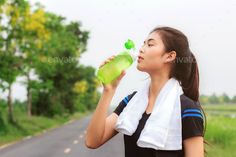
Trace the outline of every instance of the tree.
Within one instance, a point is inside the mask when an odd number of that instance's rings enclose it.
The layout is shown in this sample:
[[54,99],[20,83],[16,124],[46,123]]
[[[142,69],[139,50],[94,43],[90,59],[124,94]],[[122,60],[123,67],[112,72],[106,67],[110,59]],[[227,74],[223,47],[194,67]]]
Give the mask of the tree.
[[[0,24],[0,55],[1,59],[0,66],[0,89],[3,90],[8,91],[8,103],[9,121],[14,122],[13,114],[12,95],[12,86],[18,76],[26,76],[26,81],[25,82],[27,89],[27,112],[30,117],[33,114],[41,114],[49,116],[66,112],[71,113],[78,109],[78,104],[83,105],[85,109],[93,109],[100,94],[96,90],[99,85],[95,75],[95,69],[89,66],[87,67],[79,65],[79,59],[86,50],[89,32],[81,29],[81,22],[73,22],[67,23],[64,17],[58,16],[52,13],[45,12],[43,7],[39,4],[32,8],[26,0],[10,0],[3,3],[2,7],[0,7],[0,19],[5,18],[3,24]],[[78,92],[78,88],[82,87],[86,87],[82,91]],[[31,78],[33,74],[37,78],[35,79]],[[80,103],[84,101],[84,105]]]
[[98,93],[97,88],[101,85],[98,79],[94,76],[95,74],[95,69],[93,68],[94,67],[81,65],[79,66],[80,76],[77,82],[75,83],[74,90],[78,95],[78,97],[76,100],[76,104],[78,108],[85,108],[91,110],[95,107],[100,96],[100,93]]
[[215,93],[214,93],[210,96],[209,97],[209,103],[214,104],[219,104],[219,100]]
[[12,0],[14,1],[9,1],[5,2],[2,6],[2,10],[1,18],[3,14],[7,17],[4,19],[6,24],[1,26],[1,37],[2,43],[0,53],[1,60],[0,65],[0,79],[3,84],[3,89],[8,91],[8,118],[9,122],[13,123],[14,121],[13,115],[12,96],[12,85],[16,80],[17,76],[21,75],[20,74],[20,69],[21,61],[19,57],[19,50],[18,52],[19,47],[17,46],[19,41],[21,38],[20,23],[22,22],[22,18],[19,18],[22,14],[23,9],[25,4],[23,0]]
[[[3,80],[8,84],[7,88],[9,92],[8,99],[9,109],[10,115],[12,115],[11,94],[12,93],[11,86],[15,81],[17,76],[21,75],[26,76],[26,81],[25,83],[27,87],[27,107],[28,115],[31,116],[31,85],[32,81],[29,74],[33,71],[35,63],[38,61],[37,56],[40,51],[41,45],[49,38],[49,34],[45,27],[45,20],[46,22],[45,14],[43,8],[38,7],[32,12],[31,7],[27,1],[21,0],[13,0],[4,4],[4,10],[3,14],[6,15],[7,24],[3,28],[2,38],[4,39],[3,43],[2,55],[4,55],[4,59],[6,59],[2,65],[7,65],[1,69],[6,72],[1,75],[7,75],[13,78],[7,78],[2,76],[2,80]],[[4,33],[6,34],[6,37],[4,38]],[[14,66],[17,65],[17,68]]]
[[[47,43],[43,44],[42,52],[40,58],[42,62],[36,67],[36,71],[42,83],[47,82],[51,82],[50,89],[47,90],[45,89],[37,93],[36,91],[34,94],[34,98],[35,113],[40,114],[45,114],[49,116],[53,116],[55,114],[59,114],[63,113],[63,111],[71,113],[75,111],[75,104],[78,97],[77,93],[73,90],[76,83],[84,78],[81,77],[81,70],[79,67],[79,58],[84,51],[85,51],[89,33],[81,30],[81,24],[77,22],[72,22],[68,24],[65,23],[64,18],[51,13],[47,13],[48,20],[46,24],[46,28],[51,32],[50,38]],[[94,78],[95,76],[94,71],[93,74],[86,77],[86,82],[88,77]],[[40,101],[43,99],[38,99],[39,96],[44,98],[44,102]],[[87,94],[92,96],[92,92]],[[43,84],[41,87],[45,87]]]
[[232,103],[236,103],[236,96],[233,96],[233,98],[231,100]]
[[31,93],[32,87],[32,83],[34,82],[31,78],[31,74],[36,75],[34,72],[35,66],[36,66],[38,61],[39,61],[38,57],[39,57],[42,50],[42,45],[46,42],[48,41],[50,34],[48,30],[46,29],[45,24],[47,19],[43,7],[37,8],[33,11],[30,10],[30,6],[28,5],[27,4],[27,9],[25,10],[24,19],[21,26],[23,35],[24,35],[23,39],[21,40],[20,47],[20,51],[21,51],[23,55],[22,57],[23,63],[22,67],[23,71],[23,75],[26,76],[26,81],[25,83],[27,87],[27,112],[29,117],[31,116],[32,104],[32,91]]
[[201,95],[200,97],[200,101],[202,105],[205,105],[209,103],[209,96],[205,95]]
[[229,103],[230,101],[230,100],[229,96],[225,93],[223,93],[220,97],[219,95],[219,99],[218,97],[220,103],[224,104],[225,103]]

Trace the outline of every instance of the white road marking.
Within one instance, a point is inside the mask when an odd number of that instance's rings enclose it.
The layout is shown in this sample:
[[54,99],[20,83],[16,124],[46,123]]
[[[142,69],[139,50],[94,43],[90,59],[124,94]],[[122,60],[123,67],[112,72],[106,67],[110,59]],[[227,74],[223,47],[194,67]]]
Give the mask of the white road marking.
[[74,142],[74,144],[78,144],[78,140],[74,140],[73,144]]
[[78,137],[83,138],[83,135],[82,134]]
[[67,154],[72,150],[70,148],[66,148],[64,151],[65,154]]

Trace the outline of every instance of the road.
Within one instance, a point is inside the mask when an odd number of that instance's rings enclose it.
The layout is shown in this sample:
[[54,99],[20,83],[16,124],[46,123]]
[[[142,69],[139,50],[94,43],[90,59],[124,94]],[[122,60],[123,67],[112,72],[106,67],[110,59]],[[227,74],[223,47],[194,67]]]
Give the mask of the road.
[[123,136],[120,134],[118,134],[109,141],[97,149],[91,149],[87,148],[84,144],[84,140],[85,130],[89,122],[91,115],[84,118],[66,124],[60,127],[51,130],[45,133],[35,137],[27,138],[26,139],[16,143],[4,148],[0,149],[0,157],[112,157],[124,157],[124,151]]

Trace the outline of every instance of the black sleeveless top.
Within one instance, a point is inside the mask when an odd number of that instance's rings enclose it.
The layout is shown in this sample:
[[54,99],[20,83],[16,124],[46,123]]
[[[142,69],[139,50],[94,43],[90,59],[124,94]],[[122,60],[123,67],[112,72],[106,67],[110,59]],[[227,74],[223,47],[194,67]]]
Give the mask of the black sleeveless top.
[[[183,94],[180,96],[181,104],[182,126],[182,141],[183,141],[188,138],[196,136],[203,136],[203,116],[200,105]],[[152,113],[146,114],[148,113],[144,112],[136,130],[132,136],[124,135],[125,155],[125,157],[184,157],[184,146],[182,146],[182,150],[167,151],[161,150],[157,150],[150,148],[145,148],[139,147],[136,143],[147,120],[151,114]],[[137,91],[134,91],[133,93],[125,97],[119,104],[113,112],[119,115],[123,110],[125,108],[129,101]]]

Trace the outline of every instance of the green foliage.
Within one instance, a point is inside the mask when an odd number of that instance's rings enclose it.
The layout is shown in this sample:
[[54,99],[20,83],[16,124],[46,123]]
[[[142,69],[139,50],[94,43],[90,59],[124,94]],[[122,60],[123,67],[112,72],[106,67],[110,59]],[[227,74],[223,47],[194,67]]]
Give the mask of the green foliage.
[[5,123],[2,116],[2,112],[0,110],[0,134],[3,132],[5,132]]
[[4,123],[4,127],[0,125],[0,146],[7,143],[18,140],[30,135],[36,135],[41,133],[45,130],[56,127],[63,124],[68,121],[74,119],[78,119],[88,114],[89,113],[78,113],[71,115],[63,114],[59,116],[54,116],[53,118],[49,118],[44,116],[35,116],[29,117],[25,114],[26,108],[25,104],[23,103],[17,102],[15,103],[14,114],[17,118],[16,122],[14,124],[6,122],[6,112],[7,108],[2,106],[7,106],[6,105],[6,102],[1,101],[0,104],[1,106],[0,106]]
[[200,96],[200,100],[201,104],[205,105],[208,104],[236,104],[236,96],[234,96],[231,98],[225,93],[224,93],[221,95],[217,95],[214,93],[211,95],[202,95]]
[[[236,140],[236,120],[233,118],[226,118],[222,116],[214,117],[209,116],[208,119],[210,123],[208,124],[208,128],[206,134],[206,138],[210,141],[215,144],[221,145],[223,147],[227,147],[233,144]],[[235,127],[233,127],[234,125]]]
[[[8,84],[6,85],[12,84],[14,83],[17,77],[20,73],[20,69],[19,71],[21,61],[19,61],[21,60],[13,55],[15,54],[9,53],[0,53],[0,59],[1,57],[0,66],[0,79],[5,82]],[[5,89],[9,86],[6,86],[6,87],[2,89]]]
[[[216,157],[229,156],[231,157],[236,156],[235,146],[236,144],[236,118],[229,118],[222,116],[212,116],[208,115],[208,122],[207,129],[205,137],[206,141],[211,144],[209,145],[205,145],[207,149],[206,149],[208,153],[207,153],[206,157]],[[220,105],[219,105],[217,106],[222,106]]]
[[[82,116],[81,112],[85,113],[89,110],[93,110],[96,106],[100,95],[96,88],[100,85],[95,75],[95,69],[90,66],[84,66],[78,63],[82,54],[86,52],[87,45],[89,37],[89,32],[81,29],[81,23],[76,21],[68,22],[64,17],[45,11],[43,7],[39,4],[31,6],[28,1],[21,0],[0,1],[0,91],[8,92],[7,100],[0,99],[0,145],[30,135],[37,133],[47,128],[53,127],[62,123],[70,119],[72,115],[75,117]],[[27,98],[26,102],[13,101],[12,95],[15,91],[11,88],[18,78],[23,76],[27,79],[21,82],[27,89]],[[9,114],[12,118],[12,123],[6,120]],[[5,21],[2,23],[3,17]],[[26,113],[31,116],[28,117]]]
[[205,144],[205,147],[207,151],[206,157],[216,157],[229,156],[231,157],[236,156],[235,146],[236,144],[236,117],[235,119],[236,111],[236,105],[234,104],[228,105],[230,104],[224,105],[220,104],[214,105],[210,104],[212,105],[204,105],[203,107],[207,117],[207,124],[205,136],[205,140],[210,144]]
[[[39,114],[42,113],[51,116],[65,112],[73,113],[75,110],[75,103],[77,99],[78,95],[73,90],[75,83],[80,79],[91,79],[95,77],[95,74],[82,78],[81,77],[80,70],[78,64],[78,56],[82,53],[78,51],[82,41],[80,32],[84,32],[79,29],[79,24],[74,22],[67,25],[63,23],[64,18],[48,13],[47,16],[48,19],[47,28],[50,32],[51,36],[49,40],[44,44],[41,59],[42,57],[42,62],[35,68],[39,78],[42,82],[46,82],[50,81],[52,85],[50,89],[45,90],[36,90],[34,93],[33,106],[34,104],[35,113]],[[82,44],[82,45],[86,45],[86,42]],[[92,93],[88,93],[88,95],[92,95]],[[42,111],[42,105],[44,109]],[[39,99],[35,99],[38,97]]]
[[[0,28],[1,32],[0,37],[0,56],[1,60],[0,65],[0,91],[8,91],[12,85],[16,82],[17,77],[24,76],[28,79],[21,83],[27,87],[27,100],[25,103],[25,112],[30,111],[36,115],[43,115],[51,117],[68,113],[73,113],[78,111],[82,112],[93,109],[97,103],[99,96],[97,89],[99,85],[95,75],[95,69],[89,66],[87,67],[79,64],[79,60],[82,54],[85,53],[89,36],[89,32],[81,29],[81,23],[76,21],[66,22],[65,18],[49,12],[46,12],[42,6],[38,4],[33,7],[25,0],[13,0],[9,1],[0,2],[0,6],[4,6],[5,10],[0,7],[0,20],[4,16],[7,20],[6,24],[0,24]],[[13,108],[11,94],[9,91],[8,108]],[[81,93],[79,82],[83,82],[86,87]],[[32,74],[37,78],[31,78]],[[10,115],[13,115],[12,110]]]

